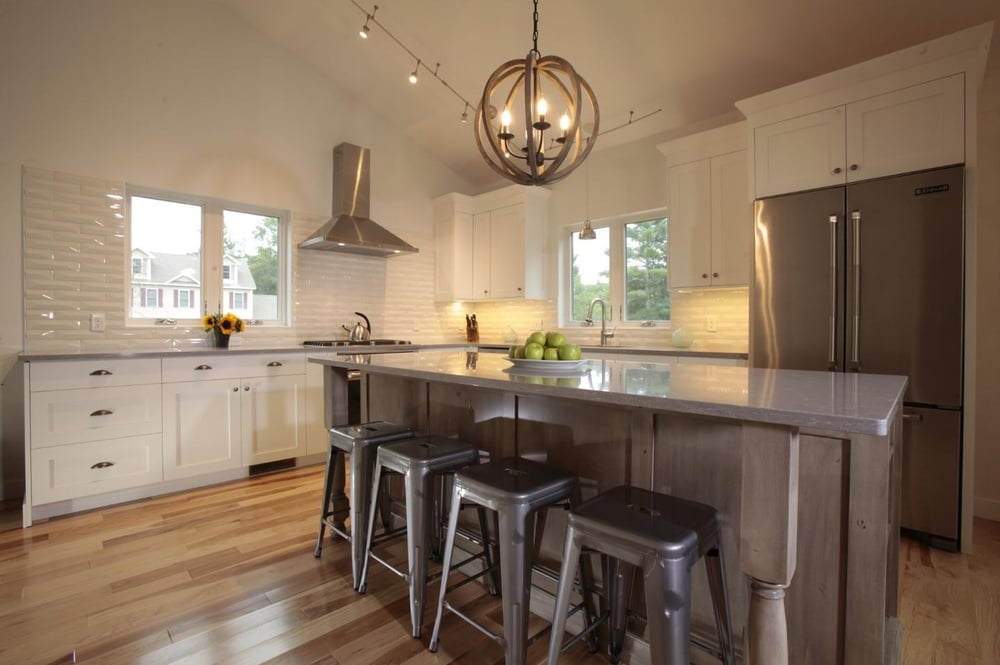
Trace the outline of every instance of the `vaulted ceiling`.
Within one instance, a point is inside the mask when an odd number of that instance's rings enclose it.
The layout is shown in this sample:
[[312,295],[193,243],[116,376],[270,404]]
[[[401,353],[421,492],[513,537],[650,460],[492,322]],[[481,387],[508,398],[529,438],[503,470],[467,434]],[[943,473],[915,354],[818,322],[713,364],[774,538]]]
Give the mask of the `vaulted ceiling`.
[[[738,118],[733,102],[987,21],[999,15],[996,0],[539,0],[539,51],[568,59],[593,88],[600,103],[602,132],[627,123],[631,110],[635,117],[660,110],[646,119],[600,136],[596,150],[646,137],[674,137],[699,122],[728,115]],[[485,166],[475,144],[473,125],[458,122],[465,104],[423,69],[417,86],[406,81],[416,61],[374,24],[367,41],[357,35],[373,0],[218,0],[270,39],[312,64],[361,103],[397,126],[418,145],[479,187],[496,181],[496,175]],[[431,69],[439,66],[438,75],[475,107],[489,74],[504,61],[525,57],[532,44],[532,1],[483,0],[379,0],[376,18]]]

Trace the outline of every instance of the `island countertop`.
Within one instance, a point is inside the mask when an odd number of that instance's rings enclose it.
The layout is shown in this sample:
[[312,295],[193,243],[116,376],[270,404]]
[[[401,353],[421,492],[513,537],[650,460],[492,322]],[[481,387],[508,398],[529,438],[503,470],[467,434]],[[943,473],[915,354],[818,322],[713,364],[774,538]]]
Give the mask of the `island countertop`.
[[454,349],[427,350],[409,353],[377,354],[365,357],[362,362],[350,356],[312,357],[309,361],[332,366],[359,368],[366,372],[446,382],[530,394],[586,400],[611,405],[669,411],[739,420],[885,436],[901,403],[907,379],[901,376],[745,368],[693,363],[678,364],[622,358],[614,355],[590,356],[570,371],[539,371],[514,367],[505,355]]

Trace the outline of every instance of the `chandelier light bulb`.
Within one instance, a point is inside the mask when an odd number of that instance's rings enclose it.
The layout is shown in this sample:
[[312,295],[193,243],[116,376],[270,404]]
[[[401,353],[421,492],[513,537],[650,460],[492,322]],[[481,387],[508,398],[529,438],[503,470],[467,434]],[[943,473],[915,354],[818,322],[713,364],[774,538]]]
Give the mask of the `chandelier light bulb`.
[[501,127],[505,128],[509,128],[512,118],[510,111],[506,109],[504,109],[501,114]]
[[536,106],[538,115],[542,118],[546,115],[548,110],[548,106],[547,102],[544,97],[540,97],[537,102]]
[[568,113],[565,113],[561,116],[559,126],[564,135],[568,130],[570,126],[570,119]]

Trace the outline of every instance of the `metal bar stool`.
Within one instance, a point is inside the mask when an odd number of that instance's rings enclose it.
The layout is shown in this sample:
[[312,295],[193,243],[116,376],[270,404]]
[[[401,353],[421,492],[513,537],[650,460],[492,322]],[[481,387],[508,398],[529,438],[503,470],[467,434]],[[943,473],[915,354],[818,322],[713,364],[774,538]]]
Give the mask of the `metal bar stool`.
[[[718,512],[711,506],[629,486],[619,486],[600,494],[570,511],[563,556],[563,567],[556,599],[548,664],[556,665],[561,652],[572,578],[583,547],[613,557],[632,573],[640,566],[644,574],[647,623],[650,638],[650,662],[654,665],[690,663],[691,566],[701,557],[705,557],[719,640],[719,650],[700,643],[696,645],[710,652],[727,665],[735,665],[720,537]],[[626,616],[631,579],[630,573],[624,582],[616,575],[606,576],[606,589],[612,607],[609,651],[612,662],[617,662],[624,644]]]
[[[358,588],[365,555],[366,535],[364,531],[369,522],[367,513],[376,458],[376,450],[383,443],[413,437],[413,431],[409,427],[385,421],[374,421],[369,423],[336,427],[330,430],[328,455],[319,530],[314,554],[317,558],[321,556],[324,533],[328,526],[332,532],[351,542],[353,587]],[[332,505],[334,489],[340,479],[336,478],[338,459],[346,455],[351,455],[349,509],[339,508]],[[342,519],[338,520],[345,512],[350,515],[351,532],[345,530]]]
[[[527,636],[535,524],[533,519],[537,510],[567,500],[572,507],[581,501],[577,477],[549,465],[522,458],[505,458],[461,470],[455,473],[444,553],[440,597],[432,636],[429,647],[432,652],[437,651],[441,621],[444,609],[448,609],[503,645],[506,665],[525,665],[528,645],[544,633],[530,637]],[[496,536],[499,547],[503,624],[503,636],[497,635],[446,601],[447,592],[454,589],[447,586],[450,571],[459,510],[462,500],[494,510],[498,516],[498,532]],[[588,638],[592,650],[596,651],[596,636],[593,632],[593,607],[590,597],[591,579],[588,560],[583,560],[581,573]],[[561,578],[560,584],[572,585],[572,579]]]
[[[368,518],[366,556],[362,570],[358,591],[364,594],[370,560],[374,559],[407,581],[409,588],[410,609],[413,638],[419,638],[423,624],[428,567],[434,532],[440,533],[440,518],[435,525],[435,480],[448,473],[478,463],[479,452],[474,446],[458,440],[435,436],[429,436],[383,445],[378,448]],[[375,535],[375,519],[383,470],[404,475],[404,493],[406,512],[406,526],[408,570],[403,571],[374,552],[372,547],[400,535],[402,531],[388,529],[376,542]],[[483,548],[484,574],[488,575],[491,593],[496,594],[484,509],[479,506],[479,543]],[[463,561],[463,565],[479,558],[478,554]]]

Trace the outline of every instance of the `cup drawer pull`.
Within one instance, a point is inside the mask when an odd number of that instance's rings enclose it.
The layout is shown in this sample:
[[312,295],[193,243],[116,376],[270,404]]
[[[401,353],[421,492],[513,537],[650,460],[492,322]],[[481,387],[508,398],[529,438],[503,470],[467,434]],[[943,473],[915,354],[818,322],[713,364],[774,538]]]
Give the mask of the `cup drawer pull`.
[[209,370],[213,369],[210,365],[202,364],[203,365],[196,366],[195,369],[197,371]]
[[103,469],[108,468],[114,466],[114,463],[109,461],[104,461],[93,464],[90,468],[93,469]]
[[283,366],[281,362],[277,361],[272,361],[267,364],[267,367],[279,367]]
[[100,409],[91,413],[90,416],[94,417],[97,416],[104,416],[113,415],[113,411],[106,409]]
[[98,369],[90,372],[89,376],[108,376],[112,375],[112,372],[104,369]]

